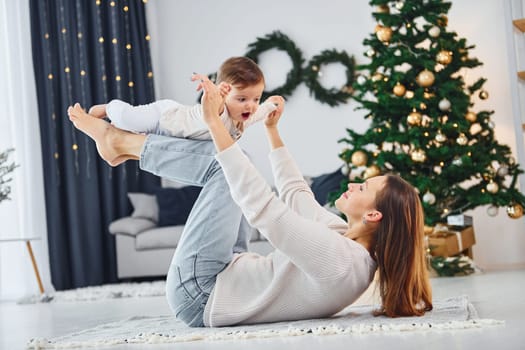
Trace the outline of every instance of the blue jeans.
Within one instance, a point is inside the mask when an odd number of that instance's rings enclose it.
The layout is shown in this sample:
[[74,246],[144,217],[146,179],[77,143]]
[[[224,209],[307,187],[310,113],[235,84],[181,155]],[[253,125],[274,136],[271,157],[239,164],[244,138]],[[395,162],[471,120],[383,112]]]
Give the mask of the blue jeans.
[[176,138],[157,135],[148,135],[142,149],[140,160],[141,169],[172,180],[190,185],[202,186],[203,188],[189,216],[169,269],[167,277],[166,290],[168,302],[175,315],[191,327],[204,327],[203,316],[204,308],[215,285],[216,277],[231,261],[234,253],[246,251],[250,232],[250,228],[243,216],[241,210],[232,199],[229,188],[221,168],[215,158],[215,148],[212,142]]

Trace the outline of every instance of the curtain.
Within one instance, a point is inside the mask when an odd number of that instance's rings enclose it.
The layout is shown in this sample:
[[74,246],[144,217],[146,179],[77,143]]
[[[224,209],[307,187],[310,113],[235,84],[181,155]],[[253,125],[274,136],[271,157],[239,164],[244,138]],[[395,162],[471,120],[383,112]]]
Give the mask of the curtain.
[[[0,0],[0,150],[15,148],[9,159],[19,165],[10,176],[13,180],[9,184],[11,188],[11,199],[0,202],[0,239],[23,238],[40,238],[31,243],[45,290],[51,291],[47,250],[47,237],[45,213],[42,165],[40,146],[39,124],[37,111],[36,92],[31,55],[31,43],[29,13],[29,3],[25,1]],[[14,300],[26,295],[38,293],[38,286],[27,251],[23,242],[5,242],[0,244],[0,299]]]
[[109,234],[107,229],[110,222],[129,213],[128,192],[151,192],[160,182],[157,177],[140,171],[136,161],[131,161],[114,168],[110,167],[99,158],[93,141],[73,127],[67,116],[67,107],[78,101],[84,108],[118,98],[135,105],[148,103],[154,100],[153,76],[149,51],[149,37],[146,26],[144,1],[70,0],[30,0],[31,25],[33,57],[41,132],[50,266],[52,282],[57,290],[116,282],[116,261],[114,237]]

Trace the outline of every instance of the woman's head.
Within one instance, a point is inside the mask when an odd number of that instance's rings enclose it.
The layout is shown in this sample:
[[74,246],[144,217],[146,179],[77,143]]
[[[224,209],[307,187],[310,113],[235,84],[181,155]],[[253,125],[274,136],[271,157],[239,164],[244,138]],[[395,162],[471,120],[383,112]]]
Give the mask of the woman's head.
[[431,299],[431,291],[426,263],[424,241],[424,216],[422,206],[418,194],[414,187],[395,174],[370,178],[364,183],[350,183],[347,190],[335,203],[337,208],[347,216],[349,222],[350,230],[346,237],[354,239],[368,248],[377,261],[379,276],[379,288],[382,299],[382,310],[378,313],[393,317],[399,316],[420,315],[432,308]]
[[230,85],[231,89],[225,100],[225,104],[228,110],[230,117],[236,121],[242,122],[249,118],[258,108],[262,94],[264,90],[264,77],[262,72],[258,65],[252,60],[246,57],[233,57],[228,59],[222,64],[217,73],[216,84],[225,83]]
[[378,225],[373,238],[375,255],[377,260],[379,276],[379,287],[383,305],[380,313],[390,317],[420,315],[427,311],[432,309],[432,299],[425,254],[424,237],[424,212],[418,194],[412,186],[398,176],[392,175],[387,175],[383,188],[376,194],[375,207],[382,215],[382,219]]

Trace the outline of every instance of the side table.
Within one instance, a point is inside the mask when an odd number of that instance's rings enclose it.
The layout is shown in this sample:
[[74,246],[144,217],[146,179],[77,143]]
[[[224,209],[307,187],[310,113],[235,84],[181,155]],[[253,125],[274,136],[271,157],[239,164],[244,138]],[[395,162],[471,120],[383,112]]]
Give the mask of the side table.
[[32,264],[37,281],[40,293],[44,295],[44,290],[43,286],[36,261],[34,255],[31,245],[31,241],[39,240],[42,238],[38,237],[24,237],[8,238],[4,238],[0,237],[0,243],[9,242],[25,242],[28,251]]

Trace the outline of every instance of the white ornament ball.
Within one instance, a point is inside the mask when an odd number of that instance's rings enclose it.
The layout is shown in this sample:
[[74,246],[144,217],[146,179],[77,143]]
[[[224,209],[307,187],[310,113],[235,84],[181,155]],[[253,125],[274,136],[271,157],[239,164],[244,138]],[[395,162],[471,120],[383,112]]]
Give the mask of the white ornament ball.
[[466,145],[468,143],[468,139],[466,135],[463,133],[461,133],[457,138],[456,140],[457,144],[461,145],[462,146]]
[[462,159],[459,157],[455,158],[452,162],[452,164],[459,167],[460,166],[462,166],[463,162],[462,164]]
[[487,184],[486,188],[490,193],[494,193],[498,192],[499,188],[498,184],[492,181],[491,181]]
[[356,80],[359,85],[364,85],[366,82],[367,78],[365,76],[361,75],[359,75]]
[[401,10],[402,10],[405,4],[404,1],[397,1],[395,5],[396,9]]
[[366,55],[367,57],[371,57],[375,55],[375,53],[376,53],[374,49],[370,49],[366,51]]
[[436,198],[434,194],[430,192],[426,192],[423,196],[423,201],[428,204],[431,205],[435,204],[436,200]]
[[497,171],[497,175],[501,177],[507,176],[509,172],[509,170],[507,166],[504,165],[500,167]]
[[498,215],[499,210],[497,206],[491,205],[487,208],[487,214],[492,217],[494,217]]
[[447,139],[446,135],[440,132],[438,132],[435,137],[435,140],[438,142],[442,143],[446,141]]
[[350,169],[348,165],[346,164],[341,167],[341,173],[346,176],[349,175],[350,171]]
[[428,33],[431,37],[436,38],[440,35],[440,31],[439,27],[435,26],[434,26],[429,29]]
[[441,111],[448,111],[450,109],[451,105],[450,101],[445,98],[440,101],[438,106]]

